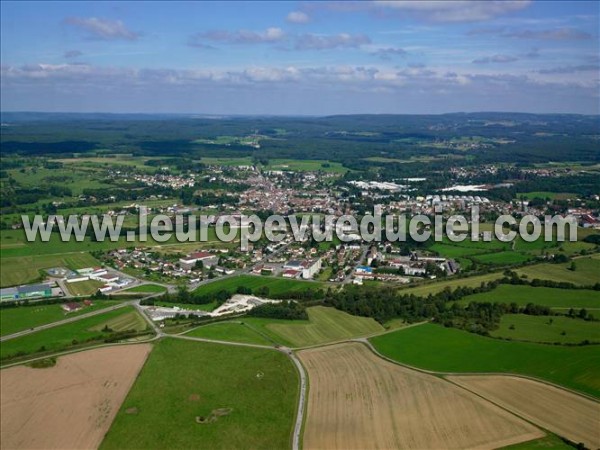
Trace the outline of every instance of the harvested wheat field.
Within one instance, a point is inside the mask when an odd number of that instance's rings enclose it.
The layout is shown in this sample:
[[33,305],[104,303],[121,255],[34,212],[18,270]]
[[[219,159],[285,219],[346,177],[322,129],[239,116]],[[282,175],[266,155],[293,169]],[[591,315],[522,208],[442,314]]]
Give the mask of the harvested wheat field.
[[442,379],[399,366],[380,358],[360,343],[347,343],[328,347],[300,351],[299,355],[308,372],[310,383],[307,418],[303,442],[305,449],[369,449],[373,448],[438,449],[496,448],[542,437],[545,433],[528,423],[471,393]]
[[600,448],[600,403],[556,387],[544,383],[522,378],[509,376],[453,376],[447,378],[454,382],[478,394],[519,415],[524,418],[576,443],[583,443],[589,448]]
[[117,346],[86,351],[60,357],[53,367],[36,369],[24,366],[5,369],[0,372],[1,391],[0,410],[0,446],[3,450],[14,449],[91,449],[99,446],[151,349],[149,344]]

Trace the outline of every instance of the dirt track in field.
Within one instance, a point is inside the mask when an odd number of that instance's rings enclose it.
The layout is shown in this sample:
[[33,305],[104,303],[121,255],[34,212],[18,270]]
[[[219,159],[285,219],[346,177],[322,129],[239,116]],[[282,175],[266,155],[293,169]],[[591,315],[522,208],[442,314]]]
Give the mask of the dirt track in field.
[[600,403],[547,384],[517,377],[505,376],[453,376],[447,378],[464,387],[541,426],[576,443],[582,442],[589,448],[600,448]]
[[303,441],[305,449],[389,449],[393,448],[412,449],[490,449],[543,437],[544,432],[496,406],[444,380],[399,366],[379,358],[363,345],[358,343],[346,343],[328,347],[299,351],[299,356],[308,371],[310,386],[308,398],[308,411]]
[[55,366],[50,368],[37,369],[21,366],[5,369],[0,372],[0,446],[3,450],[16,449],[86,449],[97,448],[108,430],[118,410],[144,363],[152,347],[148,344],[142,344],[96,349],[59,357]]

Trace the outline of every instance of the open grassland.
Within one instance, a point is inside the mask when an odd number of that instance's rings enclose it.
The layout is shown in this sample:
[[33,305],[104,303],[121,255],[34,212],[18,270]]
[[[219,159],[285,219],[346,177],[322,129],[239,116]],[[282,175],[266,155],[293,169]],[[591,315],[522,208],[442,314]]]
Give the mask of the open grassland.
[[525,275],[530,279],[537,279],[569,282],[578,285],[588,286],[596,283],[600,283],[600,255],[592,255],[594,256],[578,258],[575,260],[576,270],[570,270],[571,263],[559,264],[550,264],[548,263],[524,267],[517,270],[518,275]]
[[583,346],[571,347],[519,342],[512,342],[484,337],[459,330],[432,324],[425,324],[370,338],[371,342],[380,353],[396,361],[427,370],[452,373],[511,373],[532,376],[574,389],[600,398],[600,351],[598,346]]
[[[293,347],[303,347],[321,344],[383,332],[384,328],[372,318],[354,316],[330,307],[316,306],[307,308],[309,320],[291,320],[271,319],[255,317],[245,317],[239,321],[252,330],[257,334],[268,339],[267,344],[277,343],[283,345]],[[236,334],[230,336],[211,326],[204,326],[197,329],[202,335],[201,337],[231,341],[237,341]]]
[[450,380],[482,396],[532,422],[575,443],[583,443],[586,447],[595,449],[600,448],[600,403],[553,386],[531,380],[506,376],[453,376]]
[[575,290],[517,285],[501,284],[491,291],[470,295],[456,302],[462,305],[468,305],[470,302],[515,303],[520,306],[524,306],[530,303],[546,306],[559,310],[585,308],[591,310],[600,309],[600,291],[588,290]]
[[442,291],[447,287],[454,289],[458,287],[479,287],[484,282],[494,281],[503,277],[503,273],[498,272],[487,274],[464,278],[453,278],[436,282],[427,283],[419,286],[400,289],[398,293],[408,295],[410,294],[418,296],[426,296],[430,294],[435,294]]
[[499,265],[503,265],[520,264],[525,262],[531,259],[531,257],[525,254],[512,251],[502,251],[504,252],[499,252],[480,255],[476,255],[473,259],[474,259],[478,262],[485,264]]
[[498,329],[489,333],[494,337],[524,341],[547,343],[570,343],[575,344],[587,341],[594,343],[600,343],[600,322],[594,321],[589,321],[561,316],[533,316],[521,314],[508,314],[502,316]]
[[[0,246],[3,258],[43,255],[60,255],[88,251],[100,251],[131,247],[152,247],[158,250],[168,247],[174,251],[179,247],[189,248],[202,247],[201,243],[181,243],[176,240],[175,233],[166,242],[156,242],[149,233],[146,241],[135,240],[130,242],[123,235],[115,242],[107,238],[101,241],[93,241],[88,235],[81,242],[71,239],[66,242],[62,241],[59,233],[52,233],[47,243],[42,241],[38,235],[35,241],[27,242],[24,230],[0,230]],[[214,245],[218,242],[214,228],[210,227],[207,231],[207,241]]]
[[544,432],[484,400],[439,378],[401,367],[377,357],[365,345],[358,343],[346,343],[333,346],[300,351],[299,355],[308,372],[310,383],[307,415],[303,442],[305,449],[329,448],[333,449],[374,448],[433,449],[494,448],[542,437]]
[[2,370],[0,378],[2,396],[0,402],[0,446],[6,449],[31,449],[36,448],[57,449],[98,448],[151,349],[149,344],[133,345],[96,349],[58,357],[55,366],[42,369],[19,366]]
[[143,284],[130,288],[126,289],[122,292],[143,293],[150,293],[148,294],[166,292],[167,288],[166,287],[154,284]]
[[99,262],[88,253],[70,253],[51,255],[28,256],[14,257],[5,257],[5,250],[1,249],[2,255],[0,262],[1,267],[0,274],[0,285],[4,287],[24,284],[36,281],[44,276],[40,272],[41,270],[56,267],[66,267],[74,270],[89,267],[98,266]]
[[96,310],[110,307],[120,302],[117,301],[106,300],[94,301],[93,305],[87,306],[78,311],[67,313],[63,310],[60,304],[42,305],[31,304],[28,306],[22,306],[0,309],[0,336],[11,334],[46,324],[55,322]]
[[309,323],[297,324],[291,322],[287,324],[277,323],[266,325],[267,328],[287,341],[292,343],[296,347],[302,347],[326,343],[354,337],[358,337],[384,331],[383,327],[373,319],[369,318],[354,316],[330,307],[316,306],[307,308],[307,312],[309,317]]
[[67,283],[66,285],[68,290],[71,295],[78,296],[88,296],[93,294],[97,292],[100,287],[104,286],[104,283],[96,280],[86,280],[81,282]]
[[269,163],[266,167],[267,170],[298,171],[318,171],[343,174],[350,170],[338,162],[333,162],[325,160],[308,160],[286,159],[274,159],[269,161]]
[[199,327],[185,334],[188,336],[225,341],[247,343],[265,345],[272,345],[272,342],[259,333],[256,329],[240,322],[230,321],[232,322],[220,322]]
[[[111,324],[126,322],[131,323],[131,314],[138,315],[132,307],[125,307],[116,310],[86,318],[70,323],[30,334],[3,342],[0,348],[0,359],[5,359],[16,356],[20,356],[42,352],[56,352],[64,350],[70,347],[88,342],[98,342],[109,336],[110,333],[102,330],[106,325],[110,328]],[[146,329],[146,324],[141,317],[139,321],[135,320],[136,331],[142,331]]]
[[102,331],[103,328],[107,327],[111,330],[117,332],[131,330],[144,330],[146,327],[146,323],[143,317],[135,311],[130,311],[112,318],[100,324],[94,326],[90,328],[90,331]]
[[226,278],[202,285],[195,290],[193,294],[205,296],[213,295],[222,290],[225,290],[234,293],[238,287],[245,287],[254,290],[265,287],[269,288],[269,297],[275,298],[279,295],[283,295],[292,292],[302,292],[309,289],[316,290],[326,286],[322,283],[306,281],[292,280],[281,278],[263,276],[241,275]]
[[[100,448],[105,449],[138,449],[191,448],[198,447],[214,449],[249,448],[289,448],[298,395],[298,375],[292,362],[279,351],[234,347],[169,338],[158,342],[116,417]],[[226,411],[226,415],[217,415],[222,410]]]

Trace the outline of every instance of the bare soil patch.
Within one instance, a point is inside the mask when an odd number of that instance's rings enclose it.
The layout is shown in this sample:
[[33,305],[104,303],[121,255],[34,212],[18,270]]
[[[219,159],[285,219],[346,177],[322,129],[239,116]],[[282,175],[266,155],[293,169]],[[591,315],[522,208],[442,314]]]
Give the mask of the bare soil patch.
[[509,376],[450,376],[449,379],[519,415],[551,431],[576,443],[584,443],[587,448],[600,448],[600,403],[568,391],[544,383],[522,378]]
[[497,448],[542,437],[544,433],[529,423],[470,393],[439,378],[402,367],[379,358],[363,345],[358,343],[346,343],[333,346],[302,351],[299,355],[308,372],[310,383],[307,418],[303,442],[305,449],[372,449],[376,448],[429,449],[484,449]]
[[97,448],[108,430],[118,410],[144,363],[152,347],[148,344],[117,346],[86,351],[59,357],[53,367],[38,369],[22,366],[5,369],[0,372],[0,445],[3,450],[16,449],[84,449]]

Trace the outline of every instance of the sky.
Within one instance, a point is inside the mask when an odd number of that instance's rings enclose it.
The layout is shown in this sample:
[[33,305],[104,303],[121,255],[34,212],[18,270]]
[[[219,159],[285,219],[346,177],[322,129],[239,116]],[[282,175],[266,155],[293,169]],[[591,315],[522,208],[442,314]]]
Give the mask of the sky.
[[1,111],[15,111],[277,115],[315,115],[377,113],[427,114],[452,112],[497,111],[600,114],[600,1],[447,1],[191,2],[100,2],[4,1],[0,2]]

